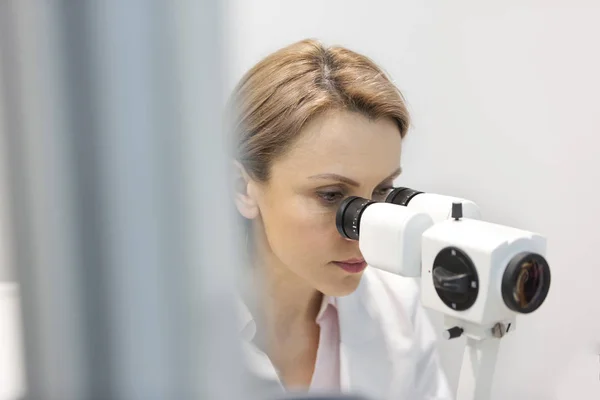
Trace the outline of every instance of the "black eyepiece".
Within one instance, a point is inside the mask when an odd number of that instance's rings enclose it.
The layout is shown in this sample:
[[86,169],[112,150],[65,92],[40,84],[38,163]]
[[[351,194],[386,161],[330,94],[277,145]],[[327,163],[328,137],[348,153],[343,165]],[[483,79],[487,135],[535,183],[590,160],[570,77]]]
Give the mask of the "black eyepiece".
[[502,296],[507,307],[516,312],[521,313],[530,313],[538,309],[542,304],[546,298],[549,291],[551,278],[549,266],[545,258],[538,254],[527,252],[522,252],[513,257],[509,263],[504,273],[502,281]]
[[411,199],[417,195],[423,193],[423,192],[415,190],[410,188],[402,187],[398,187],[389,193],[385,200],[386,203],[390,203],[398,205],[407,206]]
[[374,201],[356,196],[352,196],[345,199],[340,205],[336,214],[336,226],[339,233],[344,237],[349,239],[358,240],[360,227],[360,219],[365,209],[371,204],[375,203]]

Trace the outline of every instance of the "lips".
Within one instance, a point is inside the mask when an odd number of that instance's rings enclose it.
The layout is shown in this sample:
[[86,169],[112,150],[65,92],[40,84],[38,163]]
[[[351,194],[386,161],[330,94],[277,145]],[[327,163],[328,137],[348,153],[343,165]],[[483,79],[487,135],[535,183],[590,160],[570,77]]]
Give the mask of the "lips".
[[367,264],[364,259],[348,259],[350,260],[338,261],[334,261],[333,263],[340,267],[345,271],[351,273],[357,273],[361,272],[366,268]]

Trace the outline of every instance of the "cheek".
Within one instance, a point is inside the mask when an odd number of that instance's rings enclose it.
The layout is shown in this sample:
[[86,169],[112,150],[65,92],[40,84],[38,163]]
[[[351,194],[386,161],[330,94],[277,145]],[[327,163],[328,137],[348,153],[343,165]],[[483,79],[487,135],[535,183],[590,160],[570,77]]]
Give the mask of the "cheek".
[[[309,207],[303,208],[304,214],[302,217],[298,217],[298,224],[301,224],[301,230],[299,233],[302,237],[302,242],[312,246],[316,253],[331,252],[337,242],[341,240],[340,236],[337,232],[335,224],[335,210],[328,209],[324,207],[319,210]],[[304,250],[309,251],[306,247]]]
[[281,260],[288,265],[300,263],[316,263],[329,262],[336,256],[335,250],[343,240],[337,231],[335,224],[335,208],[318,207],[301,198],[289,203],[287,207],[279,205],[265,221],[266,233],[273,250]]

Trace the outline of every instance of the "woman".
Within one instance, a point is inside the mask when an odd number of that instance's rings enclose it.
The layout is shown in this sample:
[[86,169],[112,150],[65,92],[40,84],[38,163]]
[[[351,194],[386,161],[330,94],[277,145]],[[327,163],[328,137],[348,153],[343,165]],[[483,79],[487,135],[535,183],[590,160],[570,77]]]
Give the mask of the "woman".
[[414,281],[368,267],[361,255],[357,242],[342,238],[336,229],[335,214],[340,203],[347,195],[383,200],[400,173],[401,146],[409,125],[409,116],[401,94],[380,69],[366,57],[341,47],[325,48],[317,41],[305,40],[281,49],[262,60],[241,79],[232,96],[232,107],[236,149],[236,208],[246,221],[248,251],[251,256],[254,295],[243,299],[240,326],[249,366],[258,377],[284,389],[329,392],[351,392],[377,399],[447,399],[452,398],[435,347],[436,336],[419,302],[418,285]]

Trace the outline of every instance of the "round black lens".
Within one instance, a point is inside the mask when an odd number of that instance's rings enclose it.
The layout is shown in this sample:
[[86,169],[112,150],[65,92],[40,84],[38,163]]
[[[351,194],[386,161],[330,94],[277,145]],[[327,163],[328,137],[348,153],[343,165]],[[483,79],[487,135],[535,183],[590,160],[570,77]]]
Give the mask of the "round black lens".
[[374,203],[374,201],[356,196],[352,196],[345,199],[340,205],[336,214],[336,226],[339,233],[344,237],[349,239],[358,240],[360,227],[360,219],[364,211],[369,205]]
[[502,283],[502,295],[506,305],[512,310],[519,313],[531,313],[540,307],[545,300],[549,291],[550,283],[551,279],[549,266],[545,258],[540,255],[535,253],[524,252],[518,254],[511,259],[504,273]]
[[390,203],[398,205],[407,206],[411,199],[417,195],[423,193],[423,192],[415,190],[410,188],[402,187],[398,187],[391,191],[388,195],[385,200],[386,203]]

